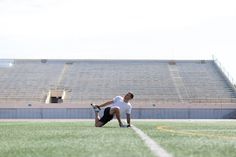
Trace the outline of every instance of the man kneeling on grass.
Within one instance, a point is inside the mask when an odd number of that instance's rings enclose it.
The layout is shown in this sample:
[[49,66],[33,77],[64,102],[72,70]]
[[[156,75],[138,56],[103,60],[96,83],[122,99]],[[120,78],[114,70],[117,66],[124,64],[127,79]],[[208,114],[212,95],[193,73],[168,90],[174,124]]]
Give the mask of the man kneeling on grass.
[[[113,100],[100,105],[97,105],[91,104],[95,112],[95,126],[97,127],[101,127],[105,125],[108,122],[113,119],[114,114],[115,115],[118,121],[120,127],[130,127],[130,118],[132,106],[130,106],[132,105],[128,102],[134,98],[134,95],[130,92],[124,96],[124,98],[120,96],[116,96]],[[127,120],[127,124],[129,125],[123,125],[123,123],[121,121],[121,116],[124,111],[126,114]],[[112,105],[110,106],[105,108],[103,117],[101,119],[99,116],[99,112],[101,109],[99,108],[104,107],[109,105]]]

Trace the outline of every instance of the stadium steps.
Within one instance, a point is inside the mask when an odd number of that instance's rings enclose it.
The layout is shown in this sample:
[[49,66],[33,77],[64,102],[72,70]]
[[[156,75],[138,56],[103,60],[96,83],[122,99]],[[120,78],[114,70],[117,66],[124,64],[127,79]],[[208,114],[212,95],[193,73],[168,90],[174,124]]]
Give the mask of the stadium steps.
[[44,102],[47,94],[51,87],[59,87],[72,92],[66,92],[66,97],[64,102],[71,103],[82,103],[90,101],[103,101],[112,99],[114,96],[124,94],[128,91],[135,92],[135,102],[140,103],[155,104],[163,102],[172,102],[177,103],[191,100],[202,101],[209,99],[219,101],[217,99],[230,101],[236,97],[234,90],[227,84],[225,78],[219,73],[214,65],[213,61],[207,61],[203,64],[198,61],[176,61],[176,65],[168,65],[169,61],[96,61],[76,60],[72,63],[67,64],[68,60],[50,60],[46,63],[41,63],[40,60],[16,60],[14,66],[10,68],[0,68],[0,90],[1,88],[0,98],[7,100],[24,100],[25,102],[34,100],[38,102]]
[[189,95],[186,89],[181,76],[180,76],[178,68],[177,69],[176,65],[168,65],[171,77],[175,86],[175,88],[178,94],[179,100],[182,101],[186,98],[189,98]]

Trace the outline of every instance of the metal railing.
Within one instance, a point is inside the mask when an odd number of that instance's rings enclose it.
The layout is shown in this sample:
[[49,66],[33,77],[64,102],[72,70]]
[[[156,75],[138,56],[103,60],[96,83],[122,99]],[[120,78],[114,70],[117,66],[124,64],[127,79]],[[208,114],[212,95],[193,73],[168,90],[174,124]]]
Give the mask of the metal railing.
[[[150,103],[148,102],[165,103],[183,103],[181,102],[188,103],[236,103],[236,98],[188,98],[184,99],[172,98],[160,98],[144,99],[140,98],[140,99],[133,100],[137,103],[141,102],[145,102]],[[39,103],[44,104],[45,102],[46,101],[40,98],[0,98],[0,103],[3,104],[10,104],[17,103],[15,104],[24,103],[28,103],[26,104],[35,103]],[[65,100],[66,103],[73,103],[71,104],[77,103],[90,102],[93,100],[82,99],[84,100],[74,99],[72,100]],[[103,100],[101,97],[100,100]],[[105,102],[105,99],[104,100]]]
[[220,69],[224,74],[233,86],[233,87],[236,91],[236,83],[234,79],[224,67],[220,61],[214,56],[213,55],[213,59],[215,63]]

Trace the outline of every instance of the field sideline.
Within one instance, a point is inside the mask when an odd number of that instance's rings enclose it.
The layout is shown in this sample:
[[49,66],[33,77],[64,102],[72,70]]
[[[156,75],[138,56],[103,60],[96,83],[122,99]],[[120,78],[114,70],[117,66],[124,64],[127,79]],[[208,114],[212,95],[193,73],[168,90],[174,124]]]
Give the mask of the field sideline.
[[[131,157],[129,156],[138,157],[154,157],[155,155],[140,137],[131,128],[119,128],[117,122],[114,120],[103,128],[95,128],[93,120],[63,119],[45,119],[41,120],[27,119],[0,119],[0,157],[11,157],[15,156],[20,157],[30,156],[35,157],[58,157],[62,156],[81,157],[104,157],[108,156],[119,157]],[[236,120],[137,120],[133,120],[133,124],[174,157],[235,157],[236,151]]]

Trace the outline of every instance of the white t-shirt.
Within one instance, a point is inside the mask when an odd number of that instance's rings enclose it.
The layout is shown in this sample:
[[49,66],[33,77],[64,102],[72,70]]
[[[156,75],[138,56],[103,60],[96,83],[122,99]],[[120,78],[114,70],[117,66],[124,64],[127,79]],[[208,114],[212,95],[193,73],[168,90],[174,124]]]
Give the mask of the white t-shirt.
[[122,114],[124,113],[131,114],[131,111],[132,107],[130,103],[129,102],[127,103],[123,101],[123,97],[119,96],[117,96],[113,99],[113,103],[111,107],[111,108],[118,107],[120,108],[121,115]]

